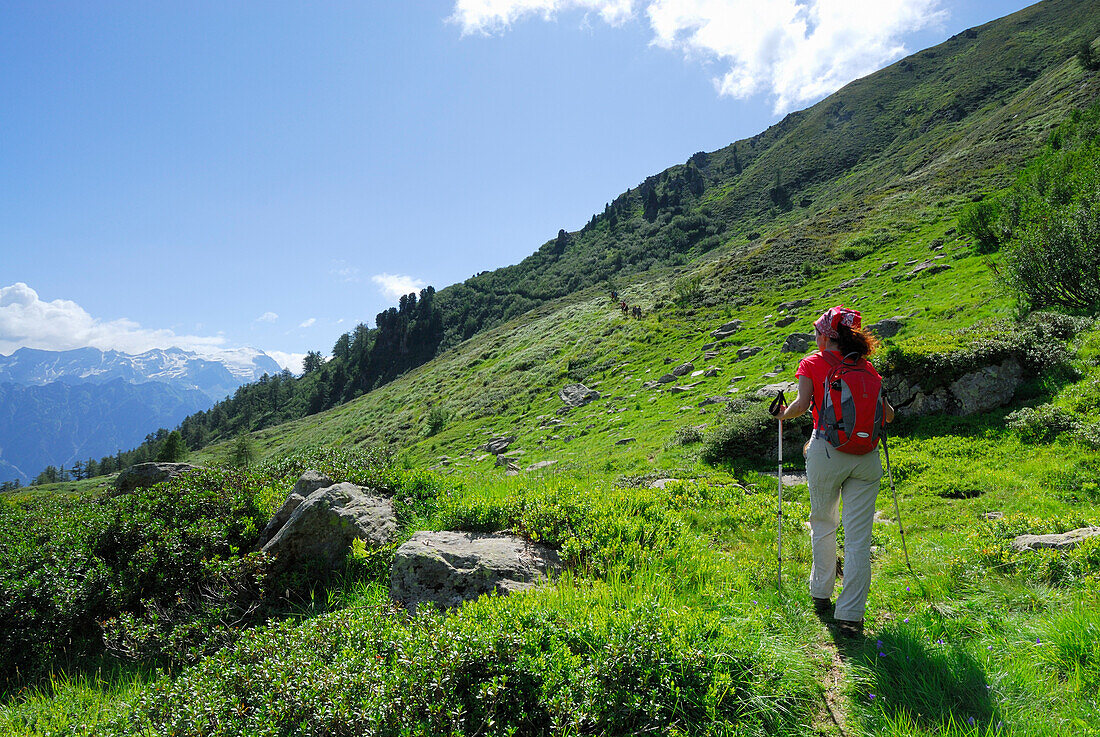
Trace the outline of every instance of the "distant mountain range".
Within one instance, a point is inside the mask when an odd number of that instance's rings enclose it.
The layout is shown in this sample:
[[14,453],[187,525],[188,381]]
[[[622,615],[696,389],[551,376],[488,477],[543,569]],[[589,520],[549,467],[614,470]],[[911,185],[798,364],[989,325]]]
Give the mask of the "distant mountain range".
[[26,484],[48,465],[70,467],[74,462],[99,457],[135,447],[150,433],[159,428],[174,428],[185,416],[204,410],[233,393],[239,386],[282,371],[279,365],[264,352],[248,348],[203,355],[176,348],[152,350],[136,355],[86,348],[59,352],[22,348],[7,356],[0,356],[0,481],[19,479]]

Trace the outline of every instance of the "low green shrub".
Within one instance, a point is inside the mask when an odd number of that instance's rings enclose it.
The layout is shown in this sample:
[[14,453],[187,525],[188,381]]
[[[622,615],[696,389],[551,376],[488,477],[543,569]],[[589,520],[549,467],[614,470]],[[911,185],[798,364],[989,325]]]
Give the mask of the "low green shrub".
[[[778,421],[768,413],[768,402],[742,400],[728,403],[720,414],[714,427],[705,437],[701,453],[702,461],[713,464],[725,462],[742,463],[762,467],[766,465],[765,461],[776,457],[778,438]],[[808,439],[812,426],[812,417],[808,412],[798,418],[784,422],[784,440],[789,449],[784,457],[790,460],[800,459],[800,446]]]
[[221,651],[173,680],[165,679],[147,688],[108,734],[237,735],[259,737],[292,734],[320,735],[567,734],[635,735],[800,734],[813,687],[760,646],[761,634],[745,627],[736,629],[713,614],[690,609],[667,608],[651,601],[620,607],[600,601],[598,588],[589,599],[556,602],[553,596],[485,597],[450,614],[427,614],[411,620],[389,613],[384,604],[317,617],[299,625],[283,622],[249,633],[234,647]]
[[1081,421],[1073,413],[1051,404],[1045,404],[1038,407],[1025,407],[1015,411],[1006,416],[1006,422],[1009,428],[1015,431],[1023,441],[1030,443],[1040,443],[1049,442],[1062,433],[1078,430]]

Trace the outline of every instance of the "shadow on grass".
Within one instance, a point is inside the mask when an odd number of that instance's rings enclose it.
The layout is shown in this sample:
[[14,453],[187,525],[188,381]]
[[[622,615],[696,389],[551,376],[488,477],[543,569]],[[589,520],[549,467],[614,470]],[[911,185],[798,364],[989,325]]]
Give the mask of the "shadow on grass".
[[906,720],[933,732],[950,725],[971,725],[984,728],[1001,723],[1001,716],[990,694],[990,688],[981,665],[968,653],[943,641],[927,642],[905,633],[887,632],[873,636],[854,639],[835,638],[841,657],[850,663],[859,684],[856,698],[873,707],[862,712],[868,728],[878,727],[883,717],[899,722]]

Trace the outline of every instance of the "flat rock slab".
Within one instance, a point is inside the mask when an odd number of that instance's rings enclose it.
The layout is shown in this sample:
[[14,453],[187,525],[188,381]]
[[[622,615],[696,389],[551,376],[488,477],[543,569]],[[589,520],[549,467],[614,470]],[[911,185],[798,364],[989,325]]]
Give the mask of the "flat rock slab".
[[757,398],[762,399],[768,399],[773,398],[781,391],[786,395],[791,392],[797,392],[798,384],[794,382],[780,382],[778,383],[769,384],[759,388],[755,393]]
[[687,375],[694,370],[694,365],[689,361],[678,366],[671,371],[673,376],[680,377]]
[[482,448],[492,454],[498,455],[505,452],[512,443],[516,441],[516,435],[491,438]]
[[298,565],[318,565],[331,568],[342,562],[354,539],[361,539],[370,547],[381,547],[393,541],[398,531],[392,501],[368,489],[347,482],[316,490],[299,503],[285,523],[262,548],[264,552],[275,557],[276,569],[284,569]]
[[396,550],[390,573],[390,595],[413,612],[421,604],[431,604],[441,608],[449,608],[491,592],[506,594],[533,588],[561,568],[559,556],[554,550],[513,535],[446,532],[418,532]]
[[802,353],[807,351],[811,343],[814,339],[814,333],[793,333],[786,338],[781,348],[781,352],[791,352]]
[[116,480],[116,486],[120,492],[128,492],[138,488],[148,488],[158,483],[169,480],[182,473],[200,468],[191,464],[181,463],[149,462],[134,465],[119,474]]
[[600,398],[600,393],[580,383],[567,385],[559,391],[559,398],[569,407],[578,407]]
[[555,465],[557,462],[557,460],[545,460],[529,465],[526,469],[528,472],[540,470]]
[[1080,542],[1093,537],[1100,536],[1100,527],[1086,527],[1059,534],[1037,535],[1021,535],[1015,538],[1013,546],[1017,551],[1036,550],[1043,548],[1049,548],[1061,550],[1067,550],[1075,548]]

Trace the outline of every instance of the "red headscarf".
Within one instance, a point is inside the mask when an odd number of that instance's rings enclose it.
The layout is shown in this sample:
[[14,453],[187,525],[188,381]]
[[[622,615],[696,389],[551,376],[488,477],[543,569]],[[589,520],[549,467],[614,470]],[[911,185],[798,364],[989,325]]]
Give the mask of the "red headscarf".
[[838,335],[838,326],[843,325],[853,330],[858,329],[861,325],[861,317],[858,311],[846,308],[840,304],[825,311],[814,324],[816,331],[829,338],[836,339]]

